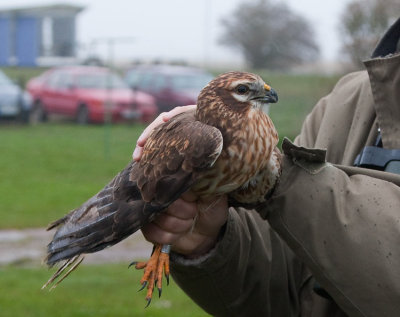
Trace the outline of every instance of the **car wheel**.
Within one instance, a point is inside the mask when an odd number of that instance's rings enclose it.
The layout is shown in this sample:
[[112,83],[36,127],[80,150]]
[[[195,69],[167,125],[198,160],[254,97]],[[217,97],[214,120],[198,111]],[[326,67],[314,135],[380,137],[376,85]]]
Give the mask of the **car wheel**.
[[85,125],[89,123],[89,111],[87,107],[88,106],[82,105],[78,108],[76,119],[76,122],[81,125]]
[[40,101],[36,101],[32,110],[30,114],[30,122],[33,124],[35,124],[47,121],[48,117],[47,118],[47,114],[41,102]]

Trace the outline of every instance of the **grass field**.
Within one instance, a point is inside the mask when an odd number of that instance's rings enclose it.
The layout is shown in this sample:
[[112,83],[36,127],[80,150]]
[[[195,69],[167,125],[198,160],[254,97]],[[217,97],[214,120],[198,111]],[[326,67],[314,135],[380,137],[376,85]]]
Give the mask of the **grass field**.
[[75,317],[84,316],[116,316],[121,317],[125,316],[182,317],[202,317],[209,316],[196,305],[171,281],[169,286],[164,285],[161,299],[156,293],[150,306],[145,309],[145,292],[136,292],[139,288],[140,272],[133,269],[128,270],[126,265],[83,265],[72,274],[55,289],[50,292],[46,290],[40,290],[41,286],[49,277],[50,273],[46,269],[32,268],[0,267],[0,273],[2,292],[0,299],[0,316],[5,317],[38,317],[51,316],[64,317],[71,316]]
[[[26,126],[6,124],[0,125],[0,229],[11,228],[43,227],[82,203],[101,188],[120,170],[129,162],[136,139],[145,126],[139,125],[122,125],[107,127],[95,125],[79,126],[69,123],[53,123],[32,126]],[[144,294],[136,292],[140,274],[126,269],[126,265],[101,265],[97,266],[83,265],[54,291],[50,293],[40,291],[40,287],[50,274],[45,268],[0,267],[0,279],[3,292],[0,298],[0,316],[164,316],[207,316],[172,283],[164,292],[161,300],[154,300],[150,308],[144,309]],[[294,76],[264,73],[263,78],[279,93],[279,102],[271,106],[271,115],[281,137],[286,136],[292,138],[299,132],[302,121],[318,99],[330,91],[337,78],[320,76]]]
[[6,228],[16,228],[45,226],[50,221],[60,216],[80,204],[104,186],[119,170],[123,169],[128,162],[136,139],[144,127],[140,125],[130,126],[115,126],[107,128],[102,126],[92,126],[84,127],[71,124],[45,124],[36,126],[15,126],[9,125],[0,127],[2,155],[0,159],[2,168],[2,176],[0,182],[0,205],[1,227]]

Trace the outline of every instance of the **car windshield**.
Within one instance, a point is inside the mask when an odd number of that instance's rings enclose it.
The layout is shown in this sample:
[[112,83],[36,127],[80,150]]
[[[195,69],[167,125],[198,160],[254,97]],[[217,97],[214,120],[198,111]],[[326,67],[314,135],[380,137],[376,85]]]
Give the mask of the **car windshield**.
[[12,82],[4,73],[0,71],[0,86],[8,85],[12,85],[13,84]]
[[77,81],[77,86],[81,88],[94,89],[101,89],[114,88],[112,89],[121,88],[128,88],[125,82],[118,76],[114,74],[106,73],[97,73],[93,74],[83,74],[78,76]]
[[184,74],[180,75],[177,75],[171,76],[171,81],[172,87],[176,90],[200,90],[213,78],[211,75],[205,74]]

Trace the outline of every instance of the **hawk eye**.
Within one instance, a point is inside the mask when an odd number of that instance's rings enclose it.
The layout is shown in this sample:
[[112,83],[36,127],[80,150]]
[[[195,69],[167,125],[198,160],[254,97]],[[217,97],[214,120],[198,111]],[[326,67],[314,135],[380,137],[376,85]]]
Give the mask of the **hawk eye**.
[[242,95],[248,92],[249,91],[249,87],[245,85],[241,84],[242,85],[238,85],[236,88],[236,92],[241,95]]

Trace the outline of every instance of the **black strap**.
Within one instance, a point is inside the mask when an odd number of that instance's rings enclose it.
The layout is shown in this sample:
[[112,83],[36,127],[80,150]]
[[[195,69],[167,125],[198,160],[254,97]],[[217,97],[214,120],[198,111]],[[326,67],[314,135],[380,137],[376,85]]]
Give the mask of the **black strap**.
[[354,162],[354,166],[375,169],[380,170],[384,170],[388,163],[395,161],[400,161],[400,149],[386,149],[374,146],[366,146],[356,158]]
[[385,34],[378,44],[373,53],[371,57],[374,58],[379,57],[383,57],[396,52],[398,43],[400,38],[400,17],[389,29]]
[[383,148],[382,139],[380,129],[378,129],[378,135],[376,140],[374,146],[367,146],[362,149],[355,159],[353,166],[360,167],[385,171],[386,171],[398,174],[398,171],[400,163],[400,149],[389,149]]

